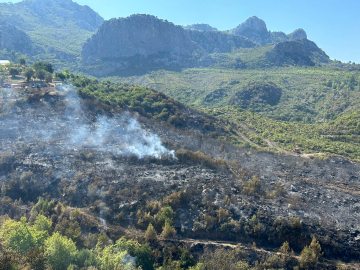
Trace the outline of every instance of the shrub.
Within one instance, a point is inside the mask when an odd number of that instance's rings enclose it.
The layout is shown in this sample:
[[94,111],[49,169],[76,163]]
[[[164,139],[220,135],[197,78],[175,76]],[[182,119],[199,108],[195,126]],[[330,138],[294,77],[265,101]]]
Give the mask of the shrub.
[[161,237],[166,238],[170,238],[175,237],[176,233],[176,231],[174,227],[172,227],[166,220],[165,225],[163,228],[163,230],[161,234]]
[[157,234],[152,224],[150,222],[148,226],[148,227],[145,233],[145,237],[144,235],[146,241],[150,241],[158,239],[157,238]]
[[51,265],[54,270],[62,270],[67,268],[75,259],[77,254],[77,250],[75,244],[72,240],[67,238],[63,236],[58,233],[55,233],[49,238],[45,242],[45,246],[46,252],[45,252],[48,257],[49,264]]
[[189,163],[200,163],[212,169],[215,169],[223,167],[224,168],[228,168],[228,166],[227,162],[223,159],[217,159],[215,160],[210,157],[199,151],[198,152],[194,152],[187,150],[183,149],[179,149],[181,150],[176,151],[175,155],[180,161]]
[[224,221],[228,218],[229,215],[228,211],[222,208],[220,208],[217,212],[218,219],[220,223]]
[[311,243],[309,246],[305,246],[300,255],[299,264],[300,262],[300,267],[304,269],[310,269],[315,268],[316,265],[319,259],[323,254],[322,252],[321,254],[321,247],[318,241],[314,238],[313,238]]
[[242,190],[245,194],[254,196],[258,196],[262,194],[262,185],[261,181],[258,176],[254,176],[251,180],[244,182],[243,188]]

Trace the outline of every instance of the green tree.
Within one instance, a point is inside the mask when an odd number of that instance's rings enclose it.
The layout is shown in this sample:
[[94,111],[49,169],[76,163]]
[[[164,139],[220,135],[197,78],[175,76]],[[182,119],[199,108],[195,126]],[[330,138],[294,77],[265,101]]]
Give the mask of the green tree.
[[19,222],[10,219],[4,222],[1,229],[0,234],[0,238],[5,242],[7,247],[15,251],[19,251],[22,254],[33,248],[39,247],[44,244],[45,240],[48,236],[48,232],[44,231],[38,231],[35,227],[31,226],[26,222],[26,218],[23,216]]
[[132,240],[127,240],[124,238],[120,238],[116,243],[117,246],[119,250],[127,250],[130,255],[130,256],[135,257],[136,267],[141,267],[141,269],[146,270],[152,270],[154,269],[152,260],[151,259],[151,249],[148,244],[140,244],[136,241]]
[[17,75],[19,75],[19,70],[15,68],[10,68],[9,71],[9,73],[13,78]]
[[39,231],[45,231],[49,233],[50,233],[52,225],[52,221],[47,218],[46,217],[42,215],[38,215],[36,218],[34,225],[34,228]]
[[165,238],[174,237],[176,235],[176,231],[175,228],[170,225],[168,221],[166,221],[165,223],[165,227],[164,225],[163,230],[161,234],[161,237]]
[[304,269],[314,269],[319,259],[323,254],[322,252],[321,254],[321,247],[319,243],[316,239],[317,238],[313,238],[311,243],[309,246],[305,246],[300,255],[299,264],[300,262],[300,267]]
[[46,71],[42,69],[38,69],[37,71],[36,69],[35,75],[38,79],[43,80],[44,80],[46,75]]
[[53,81],[53,77],[51,73],[47,72],[46,71],[45,78],[46,83],[49,83]]
[[166,207],[163,207],[158,215],[157,220],[161,225],[164,225],[166,221],[167,222],[170,224],[174,223],[173,222],[174,213],[173,209],[169,206],[164,206]]
[[130,259],[127,250],[122,247],[121,245],[115,244],[116,245],[112,245],[105,247],[100,256],[100,269],[103,270],[123,270],[134,269],[133,265],[130,263],[125,264],[127,260]]
[[38,61],[40,62],[36,62],[33,66],[33,67],[36,71],[41,70],[47,71],[48,72],[52,74],[54,71],[54,69],[51,63],[50,62]]
[[149,223],[148,227],[145,233],[145,240],[148,241],[155,240],[157,239],[157,235],[156,231],[151,223]]
[[35,71],[31,68],[27,68],[25,71],[24,75],[25,75],[27,81],[29,82],[34,75],[35,75]]
[[48,258],[48,261],[54,270],[62,270],[67,268],[75,259],[77,254],[77,250],[75,244],[72,240],[67,238],[63,236],[58,233],[55,233],[49,238],[45,241],[45,253]]
[[25,64],[26,66],[26,60],[24,58],[20,58],[19,61],[20,65],[24,66]]

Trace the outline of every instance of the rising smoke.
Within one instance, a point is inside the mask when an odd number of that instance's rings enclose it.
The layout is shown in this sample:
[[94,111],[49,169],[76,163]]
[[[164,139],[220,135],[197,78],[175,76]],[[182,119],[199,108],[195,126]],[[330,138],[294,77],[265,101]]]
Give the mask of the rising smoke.
[[26,110],[20,109],[27,113],[20,115],[16,112],[0,119],[2,134],[7,134],[11,144],[16,144],[19,140],[26,143],[33,143],[35,140],[45,142],[56,140],[62,144],[62,148],[74,149],[85,148],[89,148],[100,151],[109,151],[115,155],[136,155],[138,158],[151,157],[159,158],[163,156],[171,158],[175,158],[174,152],[167,149],[162,145],[160,138],[156,135],[143,129],[135,117],[128,113],[124,113],[110,118],[103,116],[90,120],[81,107],[82,100],[76,93],[71,85],[67,85],[63,90],[65,94],[64,102],[64,113],[55,116],[52,112],[51,104],[45,104],[40,108],[27,104]]

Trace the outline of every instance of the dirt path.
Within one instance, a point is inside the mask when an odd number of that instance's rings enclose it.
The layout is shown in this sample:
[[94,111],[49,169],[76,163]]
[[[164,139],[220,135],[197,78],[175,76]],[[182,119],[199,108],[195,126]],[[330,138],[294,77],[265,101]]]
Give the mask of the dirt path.
[[[238,123],[239,126],[247,132],[253,135],[261,137],[264,141],[268,144],[269,148],[277,149],[278,151],[287,155],[296,156],[309,159],[312,158],[316,157],[320,155],[326,156],[326,154],[324,153],[314,153],[308,154],[310,153],[304,153],[298,154],[288,151],[277,145],[277,143],[269,139],[265,138],[261,136],[254,130],[247,125],[243,123]],[[250,143],[250,144],[258,146],[258,145],[254,143],[242,133],[239,131],[237,131],[237,134],[244,140]]]

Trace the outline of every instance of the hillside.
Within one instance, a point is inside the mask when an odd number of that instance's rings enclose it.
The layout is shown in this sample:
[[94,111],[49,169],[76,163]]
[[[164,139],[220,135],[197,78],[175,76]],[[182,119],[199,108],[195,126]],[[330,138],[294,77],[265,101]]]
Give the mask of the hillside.
[[0,50],[5,50],[9,52],[13,51],[18,52],[25,54],[33,55],[35,52],[32,40],[30,38],[24,31],[19,30],[14,26],[9,24],[5,21],[0,19]]
[[99,15],[87,6],[81,6],[71,0],[26,0],[14,4],[10,3],[0,3],[0,15],[3,21],[7,23],[15,26],[20,30],[24,31],[31,38],[34,43],[43,49],[43,53],[57,54],[56,58],[62,58],[61,55],[63,52],[63,58],[65,54],[74,55],[79,55],[82,43],[95,32],[103,20]]
[[[274,259],[276,251],[286,240],[297,254],[316,237],[327,259],[317,264],[318,269],[336,269],[334,258],[349,260],[358,258],[359,250],[355,244],[358,223],[356,218],[358,199],[359,165],[340,158],[311,159],[256,150],[251,147],[239,148],[229,143],[235,138],[242,139],[233,128],[237,126],[218,117],[198,112],[162,94],[144,87],[104,83],[66,73],[57,73],[56,77],[72,83],[56,90],[49,88],[12,92],[2,89],[1,140],[0,179],[2,190],[0,203],[6,226],[24,214],[29,218],[28,226],[39,224],[41,215],[51,219],[47,237],[55,237],[57,232],[73,240],[75,252],[69,255],[77,265],[82,265],[76,254],[83,248],[89,249],[87,254],[99,259],[92,261],[91,265],[101,265],[108,249],[127,251],[133,257],[136,253],[133,248],[115,249],[107,239],[116,240],[125,235],[127,239],[135,239],[150,250],[145,252],[148,263],[157,267],[165,264],[171,269],[185,251],[192,260],[186,268],[201,260],[201,246],[184,244],[210,240],[242,243],[243,256],[241,260],[254,266],[257,259],[264,267],[272,262],[275,268],[296,266],[301,258],[293,255],[286,260]],[[155,237],[150,240],[143,236],[150,223],[154,226]],[[171,251],[171,261],[166,261],[167,251],[175,242],[179,249]],[[261,255],[260,248],[269,250],[266,256]],[[38,195],[48,199],[37,202]],[[17,226],[3,228],[16,231]],[[144,261],[136,259],[137,264],[144,265]]]
[[[337,68],[332,64],[312,67],[276,67],[264,69],[243,69],[209,68],[184,69],[180,72],[158,71],[143,76],[129,77],[115,77],[109,78],[114,81],[145,85],[165,93],[182,102],[200,107],[220,107],[232,104],[234,95],[242,91],[254,82],[267,83],[273,83],[283,90],[279,103],[272,105],[257,101],[242,107],[254,112],[276,119],[286,121],[294,121],[308,123],[327,121],[329,119],[335,119],[345,113],[349,113],[358,109],[359,99],[359,86],[360,76],[357,65],[349,65],[344,68]],[[242,63],[251,63],[252,59],[244,56]]]

